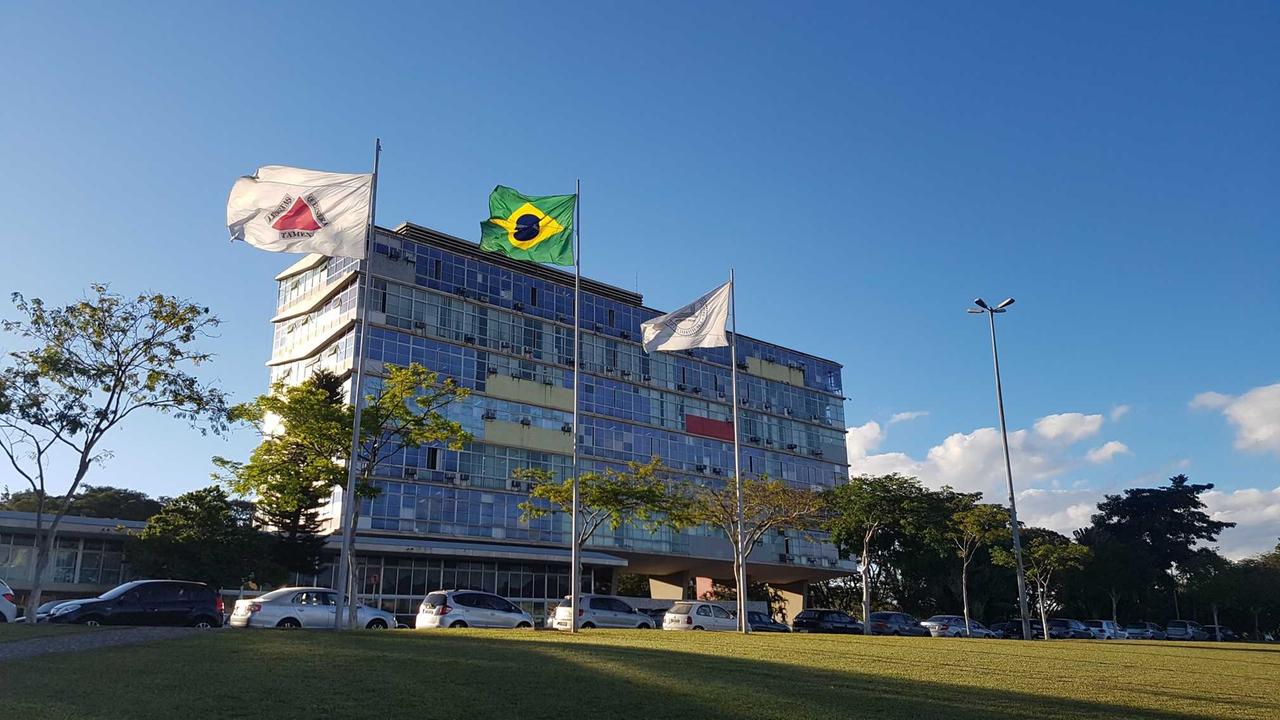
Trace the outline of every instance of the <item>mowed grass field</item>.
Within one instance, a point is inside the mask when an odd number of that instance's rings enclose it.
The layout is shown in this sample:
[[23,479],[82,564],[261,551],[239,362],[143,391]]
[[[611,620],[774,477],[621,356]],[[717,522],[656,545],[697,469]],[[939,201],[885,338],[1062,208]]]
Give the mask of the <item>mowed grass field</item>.
[[328,632],[219,630],[151,644],[45,656],[0,664],[0,695],[6,716],[25,718],[384,718],[405,717],[520,718],[891,718],[1049,719],[1054,718],[1280,718],[1280,646],[1152,642],[1019,642],[986,640],[795,635],[733,635],[595,630],[573,637],[548,631]]

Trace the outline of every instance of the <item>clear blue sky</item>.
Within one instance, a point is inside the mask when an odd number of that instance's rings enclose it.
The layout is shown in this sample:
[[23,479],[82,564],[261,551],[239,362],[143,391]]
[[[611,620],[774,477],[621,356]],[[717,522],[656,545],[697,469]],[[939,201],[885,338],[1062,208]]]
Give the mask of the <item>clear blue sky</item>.
[[[1280,7],[1273,3],[682,3],[584,4],[218,3],[195,6],[6,2],[0,12],[0,203],[5,249],[0,288],[68,301],[92,281],[180,294],[208,303],[225,319],[211,372],[240,400],[265,390],[275,273],[291,259],[227,244],[223,205],[233,179],[267,163],[356,172],[369,167],[374,136],[385,143],[378,222],[412,221],[475,240],[490,188],[501,182],[533,194],[569,192],[583,178],[583,272],[613,284],[641,289],[652,306],[670,309],[712,287],[736,266],[742,331],[844,362],[848,417],[874,467],[901,467],[969,487],[999,487],[978,447],[995,418],[986,327],[963,310],[974,296],[1019,299],[1001,322],[1010,427],[1029,428],[1043,416],[1072,412],[1062,432],[1025,432],[1023,487],[1047,492],[1043,514],[1135,482],[1155,482],[1183,468],[1196,480],[1262,494],[1223,496],[1240,513],[1271,504],[1251,525],[1252,548],[1280,529],[1280,400],[1266,390],[1280,380]],[[169,495],[207,483],[210,454],[247,454],[253,437],[202,438],[175,422],[146,419],[113,439],[114,460],[90,479]],[[1113,440],[1125,444],[1110,460],[1090,462],[1085,454]],[[899,412],[929,413],[890,425]]]

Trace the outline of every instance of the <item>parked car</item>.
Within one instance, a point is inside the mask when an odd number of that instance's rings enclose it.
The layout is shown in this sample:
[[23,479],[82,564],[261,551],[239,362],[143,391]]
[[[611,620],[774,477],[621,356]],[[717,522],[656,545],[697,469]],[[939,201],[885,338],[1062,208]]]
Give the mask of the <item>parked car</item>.
[[223,601],[215,591],[203,583],[175,580],[139,580],[120,585],[95,598],[62,602],[50,610],[48,622],[69,624],[104,625],[187,626],[208,628],[221,626],[224,609]]
[[1220,625],[1208,625],[1203,628],[1207,635],[1207,640],[1219,641],[1236,641],[1240,639],[1230,628]]
[[[655,625],[649,616],[636,610],[624,600],[612,596],[584,594],[580,596],[578,614],[578,626],[585,629],[600,628],[618,628],[653,629]],[[572,625],[572,609],[569,603],[570,598],[566,596],[566,601],[557,607],[553,627],[558,630],[570,630]]]
[[1162,640],[1166,638],[1166,633],[1158,624],[1146,621],[1140,621],[1127,624],[1124,629],[1129,639]]
[[689,630],[724,631],[733,631],[737,629],[737,620],[728,610],[714,603],[695,601],[676,602],[665,614],[661,629],[678,631]]
[[842,611],[830,609],[806,609],[796,615],[791,626],[794,632],[821,633],[864,634],[864,625],[855,618]]
[[415,629],[444,628],[509,628],[530,629],[535,625],[531,615],[501,596],[488,592],[468,590],[441,590],[429,593],[420,605],[415,621]]
[[895,612],[873,612],[869,617],[867,624],[867,634],[876,635],[917,636],[928,636],[932,633],[915,618],[907,613]]
[[1118,623],[1108,620],[1088,620],[1083,622],[1092,634],[1094,639],[1108,640],[1113,639],[1127,639],[1127,635],[1124,630]]
[[1208,634],[1200,624],[1193,621],[1183,620],[1171,620],[1167,623],[1165,631],[1167,640],[1177,640],[1198,641],[1208,639]]
[[15,596],[12,589],[4,580],[0,579],[0,622],[6,623],[13,622],[17,619],[18,615],[17,607],[14,602]]
[[[965,637],[965,624],[963,616],[949,615],[935,615],[920,623],[924,627],[935,637]],[[994,638],[1000,635],[978,622],[970,619],[970,630],[967,636],[975,638]]]
[[647,615],[654,624],[655,627],[660,627],[664,619],[666,612],[671,608],[645,608],[639,610],[642,614]]
[[1023,639],[1022,624],[1020,620],[1014,620],[995,623],[989,627],[996,637],[1004,639]]
[[776,621],[764,612],[756,611],[748,611],[747,618],[749,627],[752,632],[780,632],[784,633],[791,632],[791,628],[787,625]]
[[[255,598],[236,600],[228,625],[237,628],[333,628],[338,603],[336,590],[320,587],[286,587],[269,592]],[[372,629],[387,629],[396,627],[397,622],[391,613],[359,604],[356,611],[357,626]]]
[[1093,639],[1093,634],[1085,624],[1079,620],[1058,618],[1050,618],[1049,623],[1049,638],[1054,639]]

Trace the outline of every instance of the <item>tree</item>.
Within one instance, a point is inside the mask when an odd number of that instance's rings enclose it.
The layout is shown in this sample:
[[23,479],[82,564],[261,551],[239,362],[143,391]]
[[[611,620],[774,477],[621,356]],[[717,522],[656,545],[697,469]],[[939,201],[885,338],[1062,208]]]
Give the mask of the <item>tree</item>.
[[[1049,639],[1049,629],[1048,614],[1054,593],[1059,587],[1060,575],[1068,570],[1081,568],[1091,555],[1088,548],[1073,542],[1061,534],[1041,528],[1028,528],[1022,534],[1026,542],[1023,555],[1025,576],[1035,586],[1037,605],[1041,618],[1044,639]],[[1016,559],[1012,553],[1002,547],[994,547],[992,553],[994,562],[1009,567],[1016,567]]]
[[[28,300],[16,292],[11,297],[22,319],[3,321],[2,328],[30,347],[9,353],[7,366],[0,372],[0,450],[35,494],[37,547],[31,607],[40,605],[43,584],[59,527],[90,469],[111,457],[102,443],[109,433],[138,411],[151,410],[183,419],[202,432],[219,432],[225,425],[225,399],[221,390],[203,383],[189,371],[208,362],[212,356],[193,347],[220,322],[206,308],[172,296],[145,293],[129,299],[97,283],[83,300],[61,307],[49,307],[39,298]],[[57,456],[68,456],[71,473],[57,478],[67,488],[62,496],[50,495],[48,486],[55,481],[50,465]],[[53,519],[45,525],[47,511],[52,511]]]
[[[638,526],[652,531],[664,526],[676,527],[679,523],[679,504],[682,500],[667,481],[659,476],[661,459],[655,456],[646,464],[630,462],[624,472],[608,468],[601,472],[584,472],[578,476],[579,518],[577,537],[571,538],[580,553],[599,528],[608,525],[613,532],[627,526]],[[542,518],[556,511],[570,516],[573,511],[573,481],[571,477],[556,481],[550,471],[538,468],[522,468],[513,473],[516,478],[533,483],[528,500],[518,505],[526,519]],[[572,588],[571,603],[576,605],[581,588]]]
[[216,456],[212,461],[226,473],[221,478],[235,494],[255,497],[258,520],[276,532],[275,551],[278,561],[291,571],[310,574],[317,570],[324,541],[320,534],[319,510],[335,489],[343,486],[347,475],[343,459],[349,454],[352,421],[351,410],[342,397],[343,380],[323,369],[297,385],[274,384],[271,393],[231,408],[228,419],[255,427],[263,439],[244,464]]
[[831,534],[832,541],[844,556],[855,555],[859,558],[863,621],[870,616],[872,604],[872,570],[877,561],[887,561],[901,536],[921,531],[926,524],[919,521],[924,513],[927,491],[917,479],[895,473],[882,476],[858,476],[828,492],[827,500],[830,511],[824,526]]
[[[771,530],[792,530],[806,532],[815,529],[824,517],[825,503],[823,495],[809,490],[794,488],[782,481],[763,476],[742,479],[742,521],[739,523],[737,486],[732,478],[716,484],[685,484],[685,499],[676,510],[682,525],[704,525],[714,527],[723,532],[731,544],[736,597],[745,598],[741,571],[758,541]],[[739,600],[738,629],[747,632],[744,603]]]
[[961,583],[963,610],[965,622],[966,636],[970,635],[971,621],[968,588],[969,567],[976,553],[982,548],[994,545],[1010,535],[1008,510],[1001,506],[990,504],[970,504],[960,509],[952,516],[947,535],[953,544],[961,562]]
[[1213,520],[1205,511],[1200,495],[1214,488],[1213,484],[1193,484],[1187,476],[1181,474],[1171,478],[1167,487],[1126,489],[1122,495],[1107,495],[1091,519],[1091,529],[1104,530],[1117,541],[1142,548],[1150,563],[1150,571],[1162,580],[1171,594],[1176,615],[1180,616],[1177,600],[1178,584],[1173,575],[1174,568],[1190,560],[1198,544],[1214,542],[1223,530],[1234,527],[1235,523]]
[[265,534],[252,528],[245,514],[220,486],[212,486],[183,494],[175,498],[159,513],[151,518],[145,528],[127,542],[126,550],[133,568],[143,575],[178,578],[203,581],[215,588],[234,587],[251,580],[272,583],[283,581],[285,570],[271,561],[266,545],[268,540]]
[[[357,495],[372,490],[371,479],[381,466],[404,451],[428,445],[443,446],[455,451],[461,450],[473,438],[458,422],[447,419],[442,413],[446,407],[469,396],[470,390],[457,384],[453,378],[444,378],[416,363],[405,366],[384,365],[381,377],[372,380],[365,393],[356,463],[361,475]],[[344,498],[344,513],[349,521],[344,524],[345,546],[352,547],[360,504],[356,498]],[[355,563],[350,562],[347,575],[348,623],[354,625],[356,618],[356,600],[354,590]],[[343,454],[344,458],[351,456],[349,451]]]
[[[164,499],[154,499],[140,491],[115,487],[84,484],[73,499],[68,514],[87,517],[145,521],[163,507]],[[27,512],[35,512],[39,504],[39,495],[30,489],[12,493],[7,490],[0,492],[0,509]]]
[[1155,564],[1149,554],[1148,546],[1119,537],[1110,527],[1085,527],[1075,532],[1076,541],[1091,549],[1092,557],[1083,570],[1083,585],[1090,591],[1097,589],[1103,590],[1109,603],[1111,620],[1118,623],[1120,600],[1127,596],[1134,600],[1145,592],[1160,578],[1160,572],[1153,570]]

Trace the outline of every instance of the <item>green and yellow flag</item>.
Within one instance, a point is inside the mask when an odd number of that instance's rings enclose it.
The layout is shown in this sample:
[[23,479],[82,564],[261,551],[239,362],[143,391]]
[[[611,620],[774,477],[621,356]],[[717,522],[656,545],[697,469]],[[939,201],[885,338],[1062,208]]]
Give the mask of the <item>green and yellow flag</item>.
[[489,197],[491,219],[481,222],[481,250],[500,253],[514,259],[568,266],[574,264],[572,236],[576,195],[526,196],[509,187],[497,186]]

